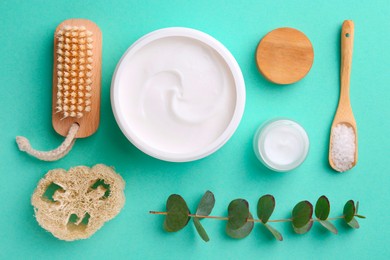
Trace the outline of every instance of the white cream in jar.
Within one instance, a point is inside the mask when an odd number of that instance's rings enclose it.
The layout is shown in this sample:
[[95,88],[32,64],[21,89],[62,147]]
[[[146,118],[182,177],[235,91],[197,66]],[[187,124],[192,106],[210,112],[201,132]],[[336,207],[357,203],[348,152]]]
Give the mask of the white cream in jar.
[[242,74],[234,58],[223,45],[210,36],[195,30],[184,28],[169,28],[153,32],[138,40],[124,55],[119,63],[113,78],[111,95],[114,114],[121,129],[131,142],[141,150],[148,154],[157,158],[169,161],[192,161],[206,156],[220,148],[230,137],[234,132],[238,125],[243,113],[245,100],[245,89]]
[[261,126],[260,126],[255,135],[253,146],[256,155],[263,164],[272,170],[277,171],[289,171],[294,169],[300,165],[305,159],[307,155],[309,147],[309,140],[306,131],[297,122],[287,119],[276,119],[267,122]]

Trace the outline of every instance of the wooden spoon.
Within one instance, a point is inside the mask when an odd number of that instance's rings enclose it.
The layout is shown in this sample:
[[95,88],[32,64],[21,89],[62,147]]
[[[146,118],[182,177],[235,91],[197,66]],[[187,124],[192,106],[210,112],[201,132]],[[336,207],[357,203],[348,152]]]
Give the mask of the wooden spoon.
[[340,171],[335,165],[332,159],[331,153],[332,149],[332,132],[335,127],[340,124],[343,124],[353,129],[355,136],[355,152],[354,161],[352,164],[351,168],[355,166],[357,162],[358,151],[357,147],[357,128],[355,119],[351,108],[349,92],[350,92],[350,77],[352,61],[353,46],[354,34],[354,24],[352,20],[347,20],[343,22],[341,34],[341,59],[340,78],[340,82],[341,86],[338,107],[332,124],[331,131],[329,151],[329,162],[331,167],[336,171]]

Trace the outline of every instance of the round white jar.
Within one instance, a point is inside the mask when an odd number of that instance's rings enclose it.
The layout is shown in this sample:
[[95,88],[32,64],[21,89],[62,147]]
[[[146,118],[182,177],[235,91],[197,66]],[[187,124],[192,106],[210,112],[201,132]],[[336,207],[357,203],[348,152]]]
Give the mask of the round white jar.
[[186,28],[167,28],[152,32],[139,39],[128,49],[119,62],[113,76],[111,90],[111,102],[115,118],[121,130],[125,135],[137,148],[153,157],[167,161],[178,162],[193,161],[204,157],[218,150],[233,134],[238,126],[244,110],[245,100],[245,85],[241,71],[235,59],[223,45],[212,37],[202,32]]
[[253,145],[254,150],[257,157],[265,166],[272,170],[282,172],[293,170],[303,163],[307,155],[309,148],[309,139],[307,134],[303,127],[296,122],[288,119],[282,119],[278,119],[270,120],[259,127],[255,135]]

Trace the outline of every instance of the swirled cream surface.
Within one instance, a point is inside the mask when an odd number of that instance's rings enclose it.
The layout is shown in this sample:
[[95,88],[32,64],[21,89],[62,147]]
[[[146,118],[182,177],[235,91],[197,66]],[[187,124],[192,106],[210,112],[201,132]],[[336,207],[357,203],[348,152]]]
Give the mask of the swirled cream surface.
[[309,147],[309,140],[306,132],[301,125],[294,121],[286,119],[276,119],[267,122],[260,127],[259,128],[255,136],[253,145],[255,153],[258,158],[264,165],[273,170],[278,171],[288,171],[298,167],[305,159],[307,155]]
[[225,143],[231,135],[222,136],[231,122],[236,109],[237,93],[236,84],[230,68],[223,57],[213,48],[200,40],[183,36],[169,36],[152,41],[138,49],[123,59],[122,68],[117,74],[118,84],[122,86],[118,91],[120,98],[119,110],[124,120],[124,127],[130,132],[132,141],[137,147],[155,157],[159,157],[154,151],[171,155],[178,154],[182,155],[194,153],[201,151],[210,146],[215,142]]

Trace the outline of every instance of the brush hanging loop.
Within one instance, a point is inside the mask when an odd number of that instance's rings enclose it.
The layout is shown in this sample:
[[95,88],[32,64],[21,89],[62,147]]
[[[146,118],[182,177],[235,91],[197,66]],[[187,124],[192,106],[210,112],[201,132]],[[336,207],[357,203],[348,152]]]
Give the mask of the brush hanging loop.
[[34,149],[31,145],[27,138],[20,136],[16,136],[16,140],[19,150],[26,152],[32,156],[44,161],[55,161],[60,159],[64,157],[72,148],[75,142],[75,137],[80,127],[78,123],[73,123],[69,130],[69,131],[63,143],[57,148],[53,150],[49,151],[39,151]]

